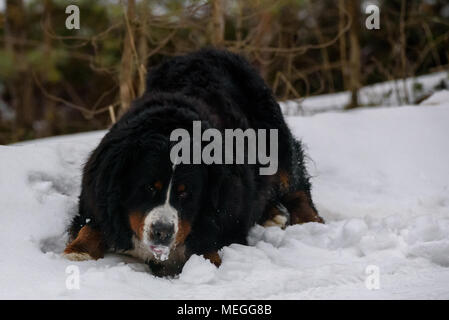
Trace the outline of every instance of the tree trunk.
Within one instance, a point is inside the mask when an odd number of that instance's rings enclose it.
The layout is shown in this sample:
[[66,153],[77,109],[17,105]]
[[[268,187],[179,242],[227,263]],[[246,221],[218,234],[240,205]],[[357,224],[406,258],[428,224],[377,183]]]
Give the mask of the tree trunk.
[[28,72],[28,68],[25,56],[25,51],[23,43],[26,39],[26,16],[22,0],[7,0],[5,14],[5,48],[14,58],[16,70],[12,78],[7,85],[8,89],[11,94],[12,106],[16,113],[15,123],[18,131],[23,135],[32,129],[34,118],[34,109],[32,105],[34,101],[33,96],[34,93],[32,77]]
[[270,52],[261,52],[257,50],[257,48],[268,47],[272,41],[273,35],[278,29],[274,32],[275,26],[273,20],[273,13],[269,11],[265,11],[260,14],[259,18],[259,22],[255,30],[254,36],[250,44],[255,48],[255,59],[254,63],[259,69],[261,75],[265,80],[268,79],[269,69],[266,62],[271,60],[273,54]]
[[349,32],[350,51],[349,64],[349,88],[351,92],[351,100],[348,108],[354,108],[359,105],[358,96],[358,91],[361,86],[361,75],[360,46],[359,41],[360,19],[360,0],[352,0],[347,2],[347,10],[352,20],[351,25]]
[[119,81],[120,83],[120,97],[121,105],[119,113],[121,115],[128,109],[132,101],[135,97],[135,92],[133,86],[133,79],[135,68],[133,53],[135,49],[134,36],[135,4],[135,0],[128,0],[126,12],[124,12],[125,26],[125,34],[123,46],[123,52],[121,60]]
[[139,71],[139,83],[138,94],[139,96],[143,94],[146,86],[145,79],[147,64],[148,49],[148,45],[147,34],[150,30],[148,26],[149,15],[148,0],[143,0],[140,4],[141,7],[139,11],[140,13],[140,22],[138,50],[139,60],[138,73]]
[[224,39],[224,34],[225,24],[224,13],[223,0],[211,0],[212,4],[212,8],[211,25],[212,23],[211,41],[214,46],[219,47],[223,45]]
[[401,75],[405,102],[407,105],[410,101],[406,81],[408,74],[406,50],[407,45],[406,40],[405,28],[406,20],[405,22],[406,6],[406,0],[402,0],[401,3],[399,29],[400,27],[400,45]]
[[[341,69],[343,85],[343,89],[346,90],[348,89],[348,81],[347,58],[347,48],[346,39],[347,35],[346,34],[342,34],[339,40],[339,47],[340,55]],[[339,32],[341,33],[346,23],[345,6],[345,0],[339,0],[338,4],[339,12]]]
[[[46,136],[50,136],[58,133],[58,125],[60,122],[57,116],[56,104],[54,100],[49,99],[45,99],[42,108],[43,106],[44,115],[46,126],[42,135]],[[45,0],[44,5],[44,22],[45,28],[51,28],[51,17],[53,5],[52,0]],[[52,47],[52,41],[51,37],[48,33],[44,33],[44,55],[45,59],[51,59]],[[46,85],[48,93],[53,94],[54,89],[49,82]],[[45,74],[37,76],[42,76],[46,82]]]
[[[328,51],[326,45],[320,49],[321,53],[322,61],[322,71],[326,79],[329,86],[329,92],[335,92],[334,82],[333,81],[332,70],[330,67],[330,61]],[[309,11],[312,16],[314,20],[314,27],[313,29],[316,37],[319,43],[325,43],[326,40],[322,33],[318,19],[317,19],[313,8],[309,0],[308,5]]]

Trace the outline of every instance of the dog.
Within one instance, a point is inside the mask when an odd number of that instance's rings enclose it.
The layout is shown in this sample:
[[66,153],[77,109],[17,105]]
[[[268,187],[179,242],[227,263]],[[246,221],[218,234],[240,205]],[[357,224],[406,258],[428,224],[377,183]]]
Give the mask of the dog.
[[[133,102],[130,108],[111,128],[84,165],[78,215],[74,217],[69,229],[70,240],[63,254],[70,260],[100,259],[107,252],[119,252],[134,256],[148,263],[153,274],[160,276],[172,276],[181,272],[184,264],[192,254],[202,255],[218,267],[221,261],[218,250],[233,243],[246,244],[248,232],[256,224],[285,227],[291,224],[311,222],[324,223],[312,202],[310,178],[306,170],[304,153],[300,142],[294,138],[271,91],[257,72],[242,56],[227,51],[210,48],[172,58],[151,69],[147,76],[145,93]],[[194,121],[201,123],[203,131],[210,127],[221,132],[227,129],[277,130],[277,141],[278,155],[276,173],[268,175],[260,175],[261,163],[192,164],[174,163],[169,154],[175,143],[169,139],[172,131],[181,128],[191,133]]]

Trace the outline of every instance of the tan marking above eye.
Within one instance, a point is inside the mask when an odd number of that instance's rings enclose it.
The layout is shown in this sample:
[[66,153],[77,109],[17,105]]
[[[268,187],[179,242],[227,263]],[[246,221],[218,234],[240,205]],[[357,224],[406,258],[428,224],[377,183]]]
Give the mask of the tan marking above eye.
[[177,186],[177,191],[180,192],[184,192],[186,189],[185,185],[183,184],[181,184]]
[[163,186],[161,181],[157,181],[154,183],[154,187],[159,191],[162,190],[162,186]]

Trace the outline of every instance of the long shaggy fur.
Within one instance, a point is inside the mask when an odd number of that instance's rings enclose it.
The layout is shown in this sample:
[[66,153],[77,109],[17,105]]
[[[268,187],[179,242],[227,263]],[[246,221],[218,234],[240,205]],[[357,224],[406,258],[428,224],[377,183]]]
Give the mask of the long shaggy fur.
[[179,204],[181,215],[193,228],[185,240],[185,260],[191,255],[212,252],[232,243],[245,244],[249,229],[257,223],[261,224],[279,214],[279,206],[285,207],[291,217],[291,224],[311,221],[322,222],[311,199],[309,178],[306,171],[301,143],[292,136],[279,107],[271,91],[259,75],[243,57],[226,51],[209,49],[173,58],[150,70],[145,94],[134,102],[132,106],[109,131],[91,155],[84,168],[78,214],[71,225],[70,233],[74,239],[81,228],[86,224],[102,233],[108,250],[131,250],[133,233],[129,221],[130,212],[149,205],[143,197],[137,196],[141,186],[162,173],[170,174],[170,160],[168,155],[171,145],[168,138],[172,129],[183,128],[191,131],[192,121],[202,121],[202,129],[215,128],[221,131],[231,128],[278,129],[279,145],[279,171],[273,176],[259,176],[260,165],[186,165],[183,178],[188,187],[196,191],[186,205]]

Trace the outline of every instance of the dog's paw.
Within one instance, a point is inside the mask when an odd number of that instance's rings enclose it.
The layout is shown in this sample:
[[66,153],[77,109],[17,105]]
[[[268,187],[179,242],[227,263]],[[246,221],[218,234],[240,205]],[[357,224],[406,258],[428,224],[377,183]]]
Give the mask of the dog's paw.
[[268,220],[264,223],[264,227],[268,227],[275,226],[279,227],[283,229],[287,226],[288,222],[288,220],[286,216],[282,215],[277,215],[272,218],[273,219]]
[[278,214],[272,215],[271,219],[266,220],[263,226],[266,227],[276,226],[282,228],[280,229],[285,229],[290,223],[290,214],[286,207],[280,203],[276,205],[275,209],[278,209],[274,211]]
[[88,253],[82,252],[71,252],[69,253],[63,253],[63,257],[69,260],[74,261],[79,261],[94,260]]

